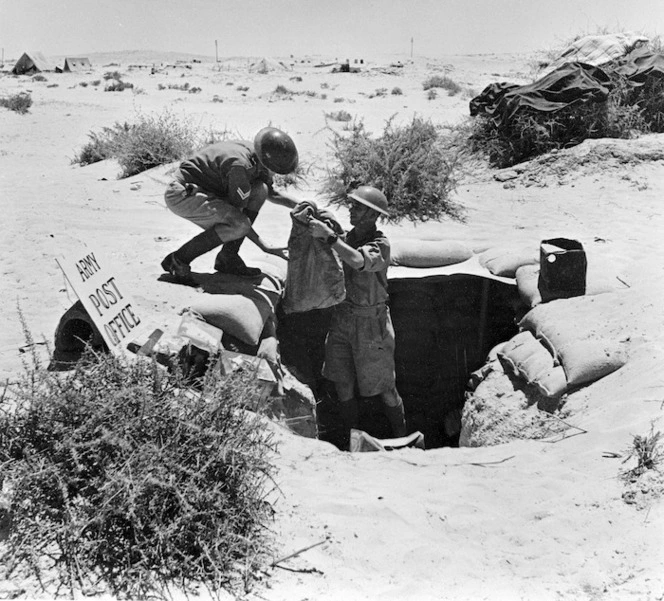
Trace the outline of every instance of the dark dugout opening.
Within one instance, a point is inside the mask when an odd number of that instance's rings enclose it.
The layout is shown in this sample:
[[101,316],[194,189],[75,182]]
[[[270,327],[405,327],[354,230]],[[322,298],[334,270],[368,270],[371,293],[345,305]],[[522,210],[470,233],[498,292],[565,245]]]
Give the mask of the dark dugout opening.
[[[462,411],[470,375],[483,365],[489,352],[494,346],[511,338],[518,331],[515,321],[520,304],[517,286],[490,279],[463,274],[389,280],[390,309],[396,337],[395,356],[397,387],[403,399],[409,431],[421,431],[424,435],[426,448],[458,446]],[[340,428],[340,415],[333,385],[320,376],[324,355],[324,343],[332,308],[295,314],[279,314],[278,334],[282,360],[296,377],[311,387],[316,397],[319,438],[343,448],[347,443]],[[391,431],[378,398],[360,398],[360,427],[370,435],[380,438],[391,438]]]

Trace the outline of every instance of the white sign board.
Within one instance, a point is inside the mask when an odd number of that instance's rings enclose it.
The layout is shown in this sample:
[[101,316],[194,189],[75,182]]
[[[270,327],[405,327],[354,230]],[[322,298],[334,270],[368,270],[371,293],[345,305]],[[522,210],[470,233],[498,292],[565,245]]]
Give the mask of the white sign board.
[[128,294],[125,286],[116,278],[112,267],[105,258],[101,257],[97,252],[86,249],[77,256],[55,258],[60,267],[111,351],[118,356],[127,353],[127,344],[135,338],[142,321],[135,304]]

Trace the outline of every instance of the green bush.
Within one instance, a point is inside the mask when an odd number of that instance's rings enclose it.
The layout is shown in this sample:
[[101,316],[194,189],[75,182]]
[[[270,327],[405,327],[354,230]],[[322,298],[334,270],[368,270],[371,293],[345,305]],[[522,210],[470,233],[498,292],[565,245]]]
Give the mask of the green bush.
[[101,133],[89,133],[90,140],[72,162],[84,165],[100,160],[111,158],[117,159],[122,169],[121,177],[129,177],[154,167],[182,159],[191,154],[199,146],[200,136],[198,129],[187,119],[179,120],[171,113],[167,111],[157,115],[139,115],[135,124],[117,123],[112,128],[104,128]]
[[460,85],[450,78],[446,76],[437,75],[433,75],[423,82],[423,89],[426,91],[435,88],[441,88],[448,91],[448,95],[453,96],[460,92],[462,89]]
[[56,576],[57,588],[66,587],[71,598],[77,590],[137,599],[170,598],[174,587],[191,591],[201,584],[212,591],[249,589],[272,541],[266,525],[274,512],[266,499],[273,469],[270,458],[275,445],[257,414],[244,410],[256,406],[257,393],[254,375],[245,371],[222,377],[217,370],[209,369],[198,393],[185,389],[181,375],[169,372],[147,359],[123,363],[110,356],[93,356],[90,351],[71,372],[53,373],[43,368],[36,357],[17,383],[5,388],[0,415],[0,463],[9,500],[10,530],[1,558],[8,578],[19,569],[43,582]]
[[370,185],[380,188],[386,195],[390,204],[390,221],[397,222],[406,219],[413,221],[425,221],[446,216],[456,219],[463,219],[463,208],[449,198],[456,187],[456,174],[461,158],[461,148],[442,135],[442,129],[431,122],[416,117],[407,125],[395,127],[390,119],[386,124],[381,136],[374,138],[366,131],[362,123],[354,123],[347,135],[332,131],[332,148],[337,164],[330,169],[323,191],[333,204],[345,204],[347,191],[360,185]]
[[32,99],[30,94],[26,92],[21,92],[6,97],[0,98],[0,105],[19,114],[26,114],[32,105]]

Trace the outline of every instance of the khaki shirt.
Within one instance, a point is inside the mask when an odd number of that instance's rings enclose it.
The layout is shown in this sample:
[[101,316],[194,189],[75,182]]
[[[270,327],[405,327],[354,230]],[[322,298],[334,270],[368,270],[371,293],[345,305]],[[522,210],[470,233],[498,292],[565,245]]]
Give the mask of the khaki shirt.
[[388,300],[388,290],[387,271],[390,261],[390,245],[386,236],[376,229],[363,239],[358,238],[356,230],[352,229],[347,235],[345,241],[348,245],[362,253],[364,257],[364,266],[357,271],[344,262],[344,271],[346,291],[346,302],[358,306],[365,307],[383,304]]

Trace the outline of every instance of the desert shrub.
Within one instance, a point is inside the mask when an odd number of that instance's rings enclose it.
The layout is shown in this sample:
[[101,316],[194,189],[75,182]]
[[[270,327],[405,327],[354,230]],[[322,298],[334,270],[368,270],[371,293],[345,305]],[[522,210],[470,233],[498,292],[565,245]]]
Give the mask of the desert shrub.
[[122,168],[122,177],[129,177],[154,167],[181,159],[190,154],[196,147],[198,136],[196,129],[191,127],[190,123],[185,120],[179,121],[170,111],[157,115],[140,115],[137,121],[122,135],[116,138],[115,156]]
[[422,85],[425,91],[435,88],[447,89],[448,95],[452,96],[457,94],[462,90],[461,86],[453,80],[447,76],[433,75],[424,81]]
[[113,80],[112,83],[105,86],[104,91],[118,92],[122,92],[126,89],[131,89],[134,87],[132,83],[121,81],[123,80]]
[[94,356],[90,353],[70,372],[53,373],[43,368],[36,357],[17,383],[5,388],[0,416],[0,461],[10,504],[10,533],[1,555],[8,577],[20,569],[43,582],[53,580],[73,598],[77,590],[112,593],[122,598],[143,599],[170,598],[173,587],[191,591],[201,583],[212,591],[249,589],[271,543],[266,525],[273,512],[266,498],[271,483],[273,442],[257,414],[244,409],[256,407],[257,392],[254,375],[246,371],[222,377],[219,370],[209,369],[200,382],[201,393],[186,389],[181,374],[168,372],[149,360],[122,362],[108,355]]
[[305,183],[311,168],[311,166],[300,160],[297,167],[292,173],[286,174],[273,174],[273,180],[276,187],[283,188],[293,187],[297,189],[301,187]]
[[225,101],[220,96],[216,95],[214,95],[212,99],[212,102],[217,103],[222,103]]
[[341,97],[335,97],[333,100],[334,103],[340,103],[345,101],[345,98]]
[[121,80],[123,74],[116,70],[117,71],[108,72],[104,73],[103,78],[105,80]]
[[290,81],[301,82],[303,81],[303,78],[300,76],[296,76],[288,78]]
[[378,97],[383,97],[387,96],[387,88],[379,88],[374,91],[374,93],[369,95],[369,98]]
[[139,115],[135,123],[117,123],[112,127],[105,128],[99,133],[89,133],[90,140],[72,162],[84,165],[100,160],[111,158],[117,159],[122,169],[122,177],[128,177],[154,167],[181,159],[190,154],[198,147],[200,135],[197,129],[188,119],[179,120],[171,113],[167,111],[157,115]]
[[280,84],[275,88],[274,93],[280,95],[292,95],[295,93],[284,86]]
[[363,123],[354,123],[347,134],[332,132],[332,149],[336,163],[330,170],[323,191],[333,204],[344,204],[348,190],[360,185],[372,185],[381,189],[386,195],[390,204],[390,221],[425,221],[448,216],[458,220],[463,218],[463,208],[449,198],[456,187],[456,171],[462,158],[458,146],[449,144],[441,129],[430,121],[416,117],[409,123],[402,126],[395,126],[392,119],[387,122],[381,135],[374,138],[364,127]]
[[655,432],[651,423],[650,433],[644,436],[638,435],[633,436],[632,445],[627,449],[625,458],[623,464],[633,459],[636,459],[637,465],[622,474],[626,479],[639,476],[648,470],[656,469],[661,465],[664,460],[664,451],[661,440],[662,434],[660,431]]
[[47,79],[44,75],[40,74],[37,74],[32,77],[32,81],[39,82],[43,82],[47,81]]
[[88,83],[86,82],[80,82],[79,85],[81,87],[87,87],[88,85]]
[[45,87],[50,88],[59,87],[59,84],[55,83],[51,84],[49,84]]
[[427,92],[427,96],[426,96],[428,100],[432,100],[436,99],[438,95],[436,90],[434,89],[429,89]]
[[127,123],[121,124],[117,122],[113,127],[105,127],[99,132],[89,132],[88,135],[89,140],[72,160],[72,164],[78,164],[84,166],[114,157],[116,152],[117,144],[117,140],[121,137],[127,134],[130,127]]
[[352,115],[348,112],[344,110],[334,112],[326,113],[326,117],[331,120],[336,121],[347,122],[352,120]]
[[91,83],[91,85],[96,87],[100,85],[101,81],[102,80],[93,80]]
[[401,88],[397,86],[395,86],[391,91],[391,95],[403,95],[403,92]]
[[188,91],[188,93],[192,94],[196,94],[202,92],[202,88],[196,86],[192,86]]
[[4,97],[0,98],[0,105],[19,114],[26,114],[32,105],[32,99],[30,94],[26,92],[20,92]]
[[238,86],[236,89],[236,90],[241,92],[245,92],[249,90],[249,87],[247,86]]

